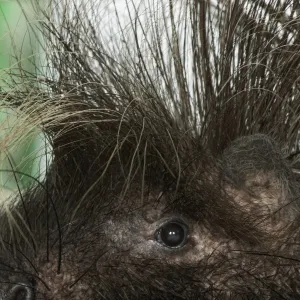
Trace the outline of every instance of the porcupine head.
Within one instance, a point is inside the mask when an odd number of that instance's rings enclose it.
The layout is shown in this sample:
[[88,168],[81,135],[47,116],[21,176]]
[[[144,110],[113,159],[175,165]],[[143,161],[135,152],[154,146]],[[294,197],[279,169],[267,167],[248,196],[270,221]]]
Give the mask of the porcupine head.
[[[129,17],[125,23],[115,6],[100,8],[92,1],[74,2],[52,1],[47,8],[34,4],[41,20],[36,29],[46,61],[44,73],[36,80],[36,74],[22,73],[21,82],[8,91],[1,92],[2,101],[14,110],[18,117],[0,148],[3,152],[27,131],[37,128],[42,131],[51,149],[44,179],[34,178],[30,188],[20,188],[13,200],[3,202],[0,211],[0,300],[133,299],[296,299],[299,294],[299,178],[290,154],[297,149],[299,83],[297,71],[300,67],[298,17],[292,13],[290,22],[285,23],[284,15],[288,8],[293,11],[292,4],[271,1],[263,7],[257,2],[222,1],[216,7],[208,1],[169,2],[161,5],[144,3],[124,5]],[[97,21],[104,19],[110,8],[119,22],[112,39],[105,40]],[[12,171],[17,182],[20,174]]]

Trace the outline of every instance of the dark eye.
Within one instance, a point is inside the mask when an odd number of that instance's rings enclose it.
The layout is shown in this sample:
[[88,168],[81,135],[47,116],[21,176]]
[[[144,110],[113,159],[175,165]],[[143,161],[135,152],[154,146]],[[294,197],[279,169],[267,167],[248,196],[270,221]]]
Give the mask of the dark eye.
[[160,243],[169,248],[177,248],[182,247],[185,243],[186,242],[188,229],[186,225],[179,221],[171,221],[163,225],[156,231],[155,236],[156,240]]

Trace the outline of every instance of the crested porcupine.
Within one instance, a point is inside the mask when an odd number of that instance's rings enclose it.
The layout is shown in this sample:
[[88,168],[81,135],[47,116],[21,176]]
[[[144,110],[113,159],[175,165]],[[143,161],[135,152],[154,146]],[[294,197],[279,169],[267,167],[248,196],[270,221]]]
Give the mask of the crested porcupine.
[[299,261],[300,257],[299,200],[300,190],[298,169],[300,93],[300,5],[298,0],[271,1],[240,0],[204,1],[122,1],[125,10],[118,10],[114,1],[72,1],[52,0],[47,5],[33,2],[37,22],[28,22],[31,31],[43,50],[35,72],[29,73],[18,63],[18,79],[13,67],[9,70],[13,85],[1,91],[1,106],[11,108],[18,117],[0,144],[2,153],[37,127],[42,131],[51,146],[45,179],[33,178],[34,183],[28,188],[20,188],[14,200],[3,203],[0,209],[0,300],[133,299],[300,299]]

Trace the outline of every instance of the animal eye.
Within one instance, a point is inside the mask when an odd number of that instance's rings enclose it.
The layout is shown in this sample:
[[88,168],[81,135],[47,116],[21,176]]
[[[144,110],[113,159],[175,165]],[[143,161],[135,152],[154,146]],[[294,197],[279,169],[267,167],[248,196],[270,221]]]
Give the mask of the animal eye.
[[183,223],[179,221],[171,221],[167,223],[166,223],[159,228],[156,232],[155,235],[156,240],[161,244],[169,248],[178,248],[182,247],[185,243],[187,239],[188,227]]

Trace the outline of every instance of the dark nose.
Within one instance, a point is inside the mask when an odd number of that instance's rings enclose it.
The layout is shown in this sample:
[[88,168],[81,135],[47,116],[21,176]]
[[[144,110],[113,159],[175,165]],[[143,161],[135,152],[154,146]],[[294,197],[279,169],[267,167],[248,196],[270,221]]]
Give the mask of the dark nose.
[[34,290],[32,286],[20,283],[18,283],[12,288],[11,289],[8,294],[6,299],[9,300],[34,300],[35,298]]

